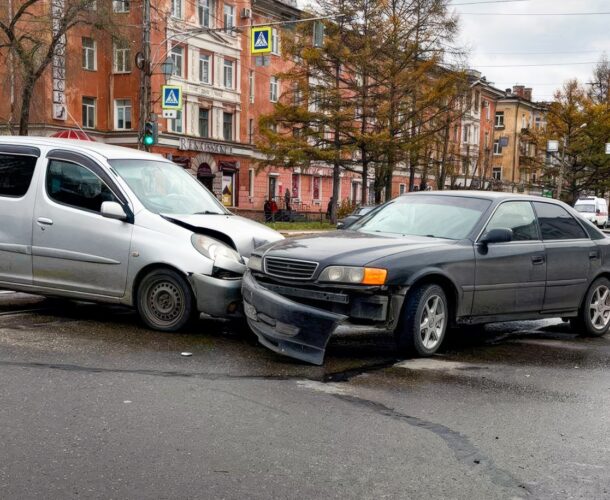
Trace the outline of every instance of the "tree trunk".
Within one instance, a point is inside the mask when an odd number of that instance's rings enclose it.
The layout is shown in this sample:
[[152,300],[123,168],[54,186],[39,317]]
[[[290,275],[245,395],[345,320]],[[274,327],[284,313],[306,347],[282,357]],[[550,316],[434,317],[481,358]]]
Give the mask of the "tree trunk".
[[361,204],[366,205],[368,200],[367,196],[368,192],[368,160],[364,160],[366,153],[366,149],[362,147],[362,159],[363,157],[362,164],[362,187]]
[[29,127],[30,108],[34,89],[35,81],[30,75],[26,79],[23,90],[19,124],[19,135],[23,136],[28,135]]
[[339,162],[335,161],[333,167],[333,191],[331,209],[330,220],[331,224],[336,225],[337,223],[338,204],[340,193],[340,174],[341,166]]

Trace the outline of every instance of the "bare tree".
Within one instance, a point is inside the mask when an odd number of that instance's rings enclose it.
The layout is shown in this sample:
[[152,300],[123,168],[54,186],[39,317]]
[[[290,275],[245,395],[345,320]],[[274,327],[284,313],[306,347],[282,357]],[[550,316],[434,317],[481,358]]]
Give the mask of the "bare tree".
[[[15,94],[15,102],[19,104],[19,135],[28,135],[30,115],[36,84],[51,65],[53,58],[65,50],[67,35],[78,26],[88,26],[96,30],[117,31],[112,25],[112,0],[26,0],[19,2],[12,0],[4,0],[0,8],[0,51],[7,63],[11,89]],[[62,71],[60,66],[57,71]]]

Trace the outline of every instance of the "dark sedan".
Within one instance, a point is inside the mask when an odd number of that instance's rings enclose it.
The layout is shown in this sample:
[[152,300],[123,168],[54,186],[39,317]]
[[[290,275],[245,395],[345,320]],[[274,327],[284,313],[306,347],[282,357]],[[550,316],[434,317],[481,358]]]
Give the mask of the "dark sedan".
[[274,351],[316,364],[322,364],[329,337],[338,332],[392,332],[402,355],[430,356],[438,350],[449,326],[552,317],[567,318],[584,333],[594,336],[605,335],[610,325],[610,240],[567,205],[550,199],[490,192],[425,192],[401,196],[365,217],[348,230],[297,239],[289,239],[254,250],[243,284],[244,307],[249,324],[261,343]]
[[364,206],[360,206],[349,215],[343,219],[340,219],[337,223],[337,229],[346,229],[360,219],[365,215],[371,212],[377,206],[370,206],[366,205]]

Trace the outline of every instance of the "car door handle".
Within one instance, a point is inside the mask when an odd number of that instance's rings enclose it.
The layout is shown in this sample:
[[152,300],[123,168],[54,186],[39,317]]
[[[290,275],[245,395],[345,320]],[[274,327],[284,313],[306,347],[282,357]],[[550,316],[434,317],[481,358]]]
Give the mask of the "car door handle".
[[535,265],[541,265],[545,263],[545,257],[543,256],[532,256],[532,263]]
[[593,251],[589,252],[589,258],[590,260],[594,260],[599,258],[599,252],[597,251]]
[[50,226],[53,225],[53,221],[52,220],[48,218],[41,217],[37,219],[37,223],[38,223],[42,225]]

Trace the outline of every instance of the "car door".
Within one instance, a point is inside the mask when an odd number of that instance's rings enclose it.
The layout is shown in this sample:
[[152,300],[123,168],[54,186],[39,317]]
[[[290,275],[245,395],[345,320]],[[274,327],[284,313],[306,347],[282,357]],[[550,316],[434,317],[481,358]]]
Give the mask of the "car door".
[[529,201],[508,201],[499,205],[491,217],[481,236],[492,229],[507,228],[513,230],[513,240],[503,243],[477,244],[475,250],[476,267],[475,276],[475,289],[472,316],[494,316],[541,311],[543,303],[546,273],[546,263],[544,246],[540,238],[535,214]]
[[31,254],[32,234],[32,221],[36,192],[35,172],[38,159],[41,153],[39,149],[34,147],[0,144],[0,282],[8,284],[32,284],[32,258]]
[[577,309],[586,291],[593,272],[601,266],[601,257],[599,248],[589,237],[579,222],[565,209],[557,204],[545,202],[533,202],[539,223],[547,257],[546,291],[543,310],[548,312]]
[[35,285],[72,292],[118,297],[124,295],[133,226],[131,223],[103,217],[100,212],[102,202],[107,201],[116,201],[124,204],[126,200],[108,174],[96,163],[88,157],[68,152],[52,151],[49,155],[34,211],[33,256],[33,280]]

